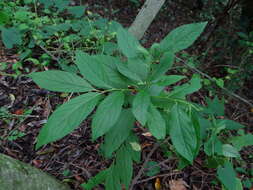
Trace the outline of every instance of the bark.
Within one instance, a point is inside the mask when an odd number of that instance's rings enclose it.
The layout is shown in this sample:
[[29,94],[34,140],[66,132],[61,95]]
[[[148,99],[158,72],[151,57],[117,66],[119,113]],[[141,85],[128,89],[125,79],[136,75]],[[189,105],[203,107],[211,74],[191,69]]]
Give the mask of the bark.
[[53,177],[46,174],[38,169],[7,156],[3,154],[0,154],[0,189],[17,190],[70,190],[70,188],[60,182]]
[[166,0],[146,0],[146,1],[142,7],[136,18],[130,27],[129,30],[137,39],[141,39],[148,28],[157,14],[161,8],[165,1]]

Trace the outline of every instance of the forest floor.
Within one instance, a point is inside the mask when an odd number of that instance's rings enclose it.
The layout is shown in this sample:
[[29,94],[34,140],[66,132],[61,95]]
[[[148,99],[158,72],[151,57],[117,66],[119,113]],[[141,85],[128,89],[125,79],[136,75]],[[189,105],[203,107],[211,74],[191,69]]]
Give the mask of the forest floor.
[[[31,79],[24,77],[19,77],[15,78],[11,76],[12,71],[6,71],[7,75],[0,74],[0,107],[4,107],[8,109],[9,114],[8,124],[4,121],[0,121],[0,135],[2,139],[0,147],[0,152],[39,168],[48,173],[69,184],[73,189],[77,190],[81,189],[80,184],[86,181],[100,171],[108,166],[111,162],[103,159],[98,152],[102,139],[92,142],[90,137],[91,133],[88,121],[83,122],[81,126],[73,132],[62,139],[53,143],[47,145],[36,152],[34,147],[38,133],[43,124],[46,123],[48,117],[57,106],[67,101],[70,97],[65,97],[64,94],[56,93],[41,89],[36,86]],[[177,183],[177,187],[181,186],[182,190],[186,188],[191,189],[219,189],[220,185],[213,183],[216,174],[214,169],[209,169],[204,166],[202,154],[198,156],[193,165],[185,168],[181,171],[177,170],[177,161],[172,157],[166,157],[159,147],[151,156],[149,160],[159,163],[160,172],[152,177],[142,175],[138,181],[135,190],[154,189],[154,184],[159,179],[162,185],[162,189],[168,189],[172,182]],[[146,33],[142,41],[145,47],[150,47],[154,42],[158,42],[162,39],[174,28],[182,24],[197,22],[196,18],[197,10],[193,11],[186,7],[171,3],[167,6],[164,6]],[[89,0],[85,2],[89,5],[90,11],[95,12],[104,17],[116,20],[125,26],[130,26],[138,12],[139,8],[137,5],[126,0],[116,0],[109,3],[103,0]],[[246,126],[245,130],[249,132],[253,132],[253,113],[250,107],[237,99],[227,96],[226,107],[226,116],[231,119],[238,121]],[[142,152],[142,160],[145,160],[152,149],[155,142],[154,138],[138,134],[141,138]],[[253,86],[253,76],[245,82],[244,87],[238,91],[239,95],[253,101],[252,84]],[[12,63],[17,61],[17,55],[13,55],[11,51],[4,51],[0,58],[0,62],[8,62]],[[253,162],[250,156],[253,154],[252,149],[244,149],[242,152],[243,158],[250,168]],[[193,54],[199,54],[208,44],[202,41],[189,50]],[[203,103],[204,101],[202,97],[208,93],[204,90],[190,96],[192,100]],[[218,68],[212,67],[212,69],[207,67],[205,71],[210,75],[217,76],[224,74]],[[142,163],[135,165],[135,176],[142,166]],[[19,130],[20,134],[12,134],[9,131]],[[117,9],[116,13],[112,12]]]

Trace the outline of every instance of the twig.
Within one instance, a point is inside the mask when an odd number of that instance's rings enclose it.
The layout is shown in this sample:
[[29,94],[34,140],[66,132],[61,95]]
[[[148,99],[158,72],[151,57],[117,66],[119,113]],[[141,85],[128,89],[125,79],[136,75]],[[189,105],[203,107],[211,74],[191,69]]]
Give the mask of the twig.
[[129,189],[129,190],[133,190],[134,186],[135,185],[136,185],[138,180],[141,176],[143,172],[144,171],[147,164],[153,154],[160,145],[168,141],[170,137],[168,137],[161,143],[159,143],[159,142],[154,145],[154,146],[147,156],[141,168],[138,173],[132,181],[131,185]]
[[[253,104],[249,101],[242,97],[238,95],[233,92],[232,92],[226,88],[224,87],[222,87],[218,86],[229,95],[235,98],[240,100],[248,105],[252,108],[253,108]],[[182,59],[178,57],[175,57],[188,67],[192,70],[196,72],[210,80],[211,82],[216,83],[216,81],[211,77],[207,74],[192,66],[191,66],[188,64]]]
[[158,178],[166,177],[178,175],[182,174],[182,172],[174,172],[176,173],[172,173],[162,174],[150,177],[136,182],[136,184],[138,184],[146,182],[153,179]]
[[53,60],[57,61],[59,64],[60,61],[58,60],[60,59],[55,56],[43,46],[38,44],[39,47],[49,55],[51,56]]

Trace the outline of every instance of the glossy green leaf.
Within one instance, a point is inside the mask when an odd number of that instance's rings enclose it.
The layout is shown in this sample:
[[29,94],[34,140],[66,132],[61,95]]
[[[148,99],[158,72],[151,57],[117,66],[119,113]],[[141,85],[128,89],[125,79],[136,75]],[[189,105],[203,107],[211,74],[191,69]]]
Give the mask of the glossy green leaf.
[[95,89],[87,82],[82,78],[72,73],[63,71],[51,70],[47,70],[49,71],[31,73],[29,76],[33,79],[35,83],[39,85],[42,89],[43,88],[53,91],[62,92],[85,92],[90,91]]
[[203,31],[207,24],[207,22],[201,22],[199,23],[195,23],[183,25],[173,30],[162,40],[160,44],[161,48],[164,52],[166,51],[170,51],[175,53],[182,50],[187,48],[193,44],[194,42],[200,35]]
[[107,96],[99,105],[92,121],[92,139],[94,140],[108,132],[116,123],[118,120],[121,113],[123,102],[124,104],[124,93],[121,91],[116,91]]
[[126,57],[130,58],[134,58],[138,56],[138,54],[145,50],[140,44],[136,38],[130,33],[128,31],[121,27],[119,27],[117,33],[117,40],[119,48]]
[[149,114],[147,123],[149,130],[154,137],[158,139],[164,139],[166,135],[166,125],[165,121],[162,116],[160,112],[153,106],[150,106],[149,109]]
[[2,28],[1,33],[1,37],[4,44],[6,48],[10,49],[14,47],[14,45],[21,45],[22,41],[22,37],[20,31],[18,29],[14,28]]
[[132,164],[133,164],[131,156],[128,151],[128,149],[124,146],[123,146],[117,151],[116,156],[116,163],[117,175],[119,176],[121,183],[125,185],[126,189],[129,189],[129,186],[132,178],[133,172],[133,168]]
[[96,186],[104,182],[106,178],[106,177],[108,174],[108,169],[100,171],[97,175],[91,178],[85,183],[81,184],[81,187],[85,190],[91,190]]
[[152,72],[150,77],[149,77],[152,82],[156,82],[156,81],[160,80],[161,76],[162,78],[166,72],[170,69],[174,62],[174,57],[175,57],[174,53],[168,52],[166,52],[162,57],[159,64],[153,64],[152,67]]
[[176,149],[178,153],[190,162],[192,163],[195,155],[195,151],[197,147],[197,138],[194,126],[193,126],[192,122],[187,114],[177,105],[174,105],[171,111],[171,120],[169,121],[170,127],[170,134],[172,141],[172,142]]
[[118,149],[123,142],[127,139],[130,134],[132,127],[133,129],[135,119],[131,111],[129,110],[127,110],[123,109],[118,120],[115,124],[105,135],[104,143],[105,155],[107,157],[111,156],[114,151]]
[[49,118],[47,123],[46,124],[41,130],[39,134],[36,146],[36,150],[37,149],[41,146],[59,139],[63,137],[71,132],[77,127],[78,127],[83,120],[85,120],[88,115],[92,112],[101,96],[99,93],[90,92],[72,99],[66,103],[62,105],[55,111],[53,113]]
[[143,126],[145,125],[148,118],[148,109],[151,102],[150,97],[150,95],[145,91],[141,91],[136,94],[134,98],[132,107],[132,111],[135,117]]
[[164,76],[157,82],[156,83],[157,85],[162,86],[168,86],[173,84],[187,77],[180,75],[166,75],[168,76]]
[[231,163],[230,162],[226,162],[224,165],[224,167],[219,167],[217,171],[218,177],[218,178],[222,183],[228,190],[237,190],[236,187],[236,174]]

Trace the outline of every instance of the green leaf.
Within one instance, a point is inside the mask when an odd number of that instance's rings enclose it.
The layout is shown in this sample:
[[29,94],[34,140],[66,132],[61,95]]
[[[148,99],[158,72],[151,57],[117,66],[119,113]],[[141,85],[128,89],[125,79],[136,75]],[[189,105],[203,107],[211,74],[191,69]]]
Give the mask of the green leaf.
[[99,105],[92,121],[92,139],[94,140],[108,132],[115,124],[118,120],[122,109],[122,106],[124,102],[124,93],[121,91],[116,91],[107,96]]
[[149,117],[147,123],[149,130],[150,131],[152,135],[158,139],[164,139],[166,135],[166,125],[165,121],[160,113],[154,106],[150,106],[149,109]]
[[79,69],[81,73],[89,82],[98,87],[105,88],[112,88],[112,86],[108,84],[109,79],[104,67],[98,60],[91,56],[82,52],[78,51],[76,54],[76,60],[75,62]]
[[110,56],[102,55],[95,55],[97,56],[92,56],[102,65],[104,65],[104,70],[106,73],[108,77],[108,84],[116,88],[127,88],[128,84],[126,83],[127,79],[119,73],[119,72],[116,65],[117,65],[121,62],[120,61],[118,58]]
[[151,76],[149,77],[152,82],[156,82],[157,81],[170,69],[174,62],[174,57],[175,57],[174,53],[168,52],[166,52],[162,57],[159,64],[153,64],[152,67],[152,71],[153,69]]
[[0,12],[0,25],[3,25],[8,22],[10,18],[7,12],[6,12],[2,10]]
[[150,96],[147,92],[143,90],[143,91],[138,92],[137,95],[135,95],[133,102],[133,104],[132,111],[136,119],[144,126],[146,123],[148,116],[148,109],[151,102],[150,97]]
[[169,76],[164,76],[157,82],[156,83],[157,85],[162,86],[168,86],[173,84],[187,77],[179,75],[167,75]]
[[240,155],[236,148],[229,144],[223,144],[222,147],[223,155],[226,157],[231,157],[233,158],[240,157]]
[[204,149],[205,153],[209,156],[214,156],[215,154],[219,155],[223,155],[222,144],[222,142],[218,139],[216,135],[212,136],[204,145]]
[[107,190],[120,190],[121,188],[120,182],[119,173],[120,171],[117,171],[117,169],[115,165],[111,165],[111,166],[108,171],[108,173],[106,177],[105,188]]
[[226,162],[224,165],[224,167],[219,167],[217,172],[218,176],[218,178],[222,183],[228,190],[237,190],[236,187],[236,174],[231,163],[230,162]]
[[196,23],[183,25],[173,30],[162,40],[160,44],[161,48],[164,52],[167,51],[173,52],[175,53],[187,48],[193,44],[194,42],[200,35],[203,31],[207,24],[207,22],[199,22],[201,23]]
[[44,88],[52,91],[63,92],[85,92],[90,91],[95,89],[87,82],[82,78],[72,73],[63,71],[51,70],[47,70],[49,71],[31,73],[29,75],[34,81],[37,84],[42,88]]
[[1,33],[1,37],[4,44],[6,48],[10,49],[13,48],[14,45],[21,45],[22,43],[22,38],[21,34],[19,30],[13,27],[14,28],[2,28]]
[[236,178],[236,190],[243,190],[243,186],[240,179],[238,178]]
[[105,155],[106,157],[110,157],[114,151],[118,149],[121,145],[128,137],[130,134],[132,127],[133,129],[135,119],[132,113],[129,109],[123,109],[121,113],[119,118],[115,125],[105,134],[104,147],[105,151]]
[[77,18],[78,18],[82,17],[85,12],[86,6],[72,6],[68,8],[68,12],[75,16]]
[[121,27],[119,27],[117,33],[117,40],[119,48],[125,56],[129,58],[133,58],[138,57],[138,53],[139,54],[144,51],[145,51],[145,48],[144,48],[140,45],[138,41],[133,35],[123,28]]
[[233,137],[230,140],[230,141],[239,152],[243,147],[248,146],[252,146],[253,144],[253,135],[251,134],[247,134],[245,135]]
[[68,8],[69,3],[70,5],[70,0],[54,0],[55,7],[57,7],[59,12],[63,11],[64,9]]
[[130,71],[137,74],[142,80],[145,80],[147,78],[149,70],[149,64],[146,64],[144,60],[139,58],[129,58],[127,64]]
[[169,121],[170,127],[170,134],[172,141],[172,142],[176,149],[179,154],[181,155],[190,162],[192,163],[195,155],[195,153],[197,146],[197,138],[194,126],[193,127],[192,122],[186,113],[176,104],[171,110],[171,120]]
[[140,162],[141,158],[141,147],[139,142],[137,141],[139,140],[137,136],[133,133],[131,133],[127,140],[126,147],[127,148],[130,155],[133,161],[137,162],[138,163]]
[[70,133],[72,131],[77,127],[78,127],[83,120],[85,120],[88,115],[92,112],[101,96],[99,93],[90,92],[72,99],[66,103],[62,105],[55,111],[53,113],[49,118],[47,123],[46,124],[41,130],[39,134],[38,139],[36,146],[36,150],[37,149],[41,146],[59,139]]
[[127,63],[118,62],[120,63],[116,64],[118,71],[123,75],[127,77],[132,80],[139,82],[142,82],[142,79],[135,73],[129,69]]
[[103,88],[114,88],[112,87],[118,88],[122,87],[127,86],[124,81],[122,77],[118,72],[116,67],[115,65],[117,64],[118,60],[113,57],[109,56],[101,55],[91,56],[82,52],[78,51],[76,54],[76,63],[81,73],[89,82],[98,87]]
[[40,3],[44,5],[46,9],[49,8],[49,7],[54,5],[54,1],[52,0],[39,0]]
[[117,151],[116,158],[116,168],[117,174],[119,177],[121,182],[125,185],[126,189],[129,189],[129,186],[132,178],[133,172],[133,168],[132,164],[133,164],[131,157],[131,156],[128,151],[128,149],[124,146],[123,146]]
[[168,96],[172,98],[172,97],[175,98],[180,98],[185,99],[185,96],[188,94],[190,94],[197,91],[201,88],[201,79],[198,75],[194,75],[196,76],[193,76],[191,80],[187,83],[180,86],[175,87],[175,89],[173,91],[168,94]]
[[204,113],[208,114],[212,114],[218,116],[223,116],[225,115],[224,110],[225,109],[224,106],[224,99],[219,100],[217,96],[212,100],[210,98],[206,98],[207,106],[203,111]]
[[239,123],[232,120],[224,119],[219,119],[218,121],[217,119],[218,126],[221,122],[222,123],[225,125],[226,129],[231,130],[238,130],[244,128],[245,126]]
[[96,186],[99,184],[103,183],[105,181],[106,177],[108,174],[108,169],[100,171],[97,175],[89,179],[88,182],[81,184],[81,187],[85,190],[91,190]]

